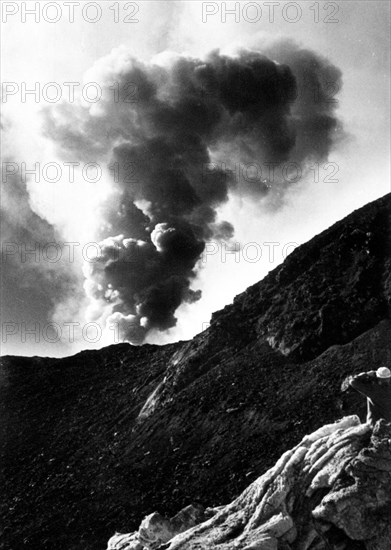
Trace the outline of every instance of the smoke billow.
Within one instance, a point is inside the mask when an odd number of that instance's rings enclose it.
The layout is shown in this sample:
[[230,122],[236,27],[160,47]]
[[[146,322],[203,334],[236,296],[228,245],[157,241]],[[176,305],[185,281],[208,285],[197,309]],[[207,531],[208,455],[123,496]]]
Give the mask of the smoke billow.
[[304,172],[308,163],[325,159],[340,133],[340,126],[335,116],[335,104],[330,95],[330,86],[340,89],[341,72],[324,59],[293,44],[282,44],[263,55],[253,51],[243,51],[233,58],[214,51],[203,60],[169,54],[147,64],[135,59],[121,48],[96,64],[90,76],[106,84],[104,98],[90,109],[65,107],[47,114],[47,133],[65,149],[88,161],[94,155],[109,162],[115,193],[102,210],[102,222],[100,231],[101,253],[86,269],[87,291],[92,298],[106,307],[110,303],[112,315],[109,320],[117,322],[123,337],[134,342],[142,342],[150,329],[165,330],[176,325],[175,310],[184,302],[190,303],[200,299],[200,292],[191,288],[206,241],[211,239],[228,240],[233,236],[232,220],[219,220],[218,209],[234,194],[259,198],[285,191],[286,183],[277,178],[272,183],[266,176],[238,179],[234,173],[234,163],[280,166],[289,162],[299,163]]
[[[61,243],[56,228],[35,212],[32,208],[26,182],[16,173],[7,173],[4,167],[1,190],[0,218],[1,252],[1,282],[4,289],[1,294],[2,300],[3,342],[4,348],[10,345],[20,352],[20,343],[29,343],[33,337],[36,343],[40,332],[46,327],[58,303],[66,298],[69,293],[76,295],[81,292],[78,288],[79,278],[74,267],[61,257]],[[21,339],[24,330],[32,331],[33,336]],[[18,165],[10,159],[6,159],[4,165]],[[53,335],[48,333],[45,341],[49,343]],[[7,323],[15,328],[7,333]],[[34,329],[39,331],[34,334]]]

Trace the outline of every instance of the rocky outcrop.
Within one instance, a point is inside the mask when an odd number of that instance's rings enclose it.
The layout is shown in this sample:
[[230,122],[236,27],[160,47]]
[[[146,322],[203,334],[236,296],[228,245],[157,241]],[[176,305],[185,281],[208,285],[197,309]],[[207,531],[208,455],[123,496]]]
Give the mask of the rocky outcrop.
[[[206,511],[196,508],[188,507],[170,521],[155,513],[144,519],[138,532],[131,535],[117,535],[109,541],[108,550],[262,550],[299,550],[347,549],[389,550],[391,534],[391,424],[379,420],[373,429],[367,424],[361,424],[357,416],[342,417],[337,423],[327,425],[304,437],[298,445],[283,454],[274,466],[250,485],[241,495],[228,505]],[[207,515],[211,515],[210,519],[203,521]]]
[[156,511],[144,518],[137,533],[129,534],[117,534],[112,537],[108,544],[108,550],[142,550],[145,548],[152,550],[157,549],[177,535],[204,521],[207,517],[211,515],[210,510],[206,510],[200,505],[197,506],[189,505],[173,517],[169,519],[164,517]]
[[365,547],[371,550],[382,550],[390,547],[391,539],[391,424],[384,421],[379,421],[373,430],[370,444],[366,447],[351,461],[347,464],[342,475],[334,485],[332,490],[313,511],[313,517],[317,520],[321,520],[326,525],[331,524],[342,530],[350,539],[364,541]]

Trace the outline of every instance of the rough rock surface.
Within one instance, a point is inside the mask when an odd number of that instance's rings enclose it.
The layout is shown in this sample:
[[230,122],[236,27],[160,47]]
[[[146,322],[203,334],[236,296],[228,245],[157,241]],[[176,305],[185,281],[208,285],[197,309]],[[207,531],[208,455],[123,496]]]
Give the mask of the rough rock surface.
[[203,511],[193,520],[200,524],[193,527],[188,521],[189,528],[180,535],[186,522],[180,522],[176,530],[173,523],[158,516],[158,521],[152,521],[156,514],[147,517],[141,525],[139,532],[128,536],[129,543],[122,546],[114,536],[109,543],[108,550],[230,550],[261,550],[294,549],[307,550],[364,548],[370,550],[389,550],[391,532],[391,424],[381,420],[372,428],[367,424],[361,424],[357,416],[348,416],[333,424],[326,425],[303,438],[299,444],[283,454],[274,466],[250,485],[241,495],[228,505],[222,507],[209,519],[203,522]]
[[152,550],[159,548],[163,543],[167,542],[177,535],[204,521],[208,517],[208,512],[200,505],[197,506],[189,505],[173,517],[169,519],[162,516],[157,512],[150,514],[143,520],[137,533],[129,534],[117,534],[112,537],[108,544],[108,550],[142,550],[145,548]]
[[218,506],[231,501],[303,436],[342,416],[357,413],[363,421],[366,415],[366,401],[354,392],[340,394],[340,383],[348,375],[390,364],[391,356],[391,194],[356,211],[292,252],[282,264],[236,298],[233,303],[214,315],[210,327],[190,341],[163,346],[132,346],[126,343],[61,359],[1,357],[0,414],[1,462],[4,476],[0,495],[1,543],[6,549],[51,550],[97,550],[105,547],[112,532],[134,532],[142,517],[157,509],[168,518],[190,503]]

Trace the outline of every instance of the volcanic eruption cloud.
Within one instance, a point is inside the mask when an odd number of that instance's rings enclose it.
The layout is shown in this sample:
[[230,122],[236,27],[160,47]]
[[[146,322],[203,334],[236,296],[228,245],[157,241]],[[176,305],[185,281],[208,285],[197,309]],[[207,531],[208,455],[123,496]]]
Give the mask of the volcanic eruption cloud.
[[[234,194],[264,202],[273,196],[274,205],[289,186],[279,175],[277,167],[299,165],[303,173],[310,163],[325,160],[343,130],[335,115],[335,91],[341,88],[341,72],[325,59],[292,43],[281,43],[262,51],[241,51],[233,57],[213,51],[203,60],[174,54],[161,54],[148,64],[136,59],[125,49],[119,48],[95,64],[88,78],[104,84],[105,92],[101,100],[92,106],[61,105],[47,112],[46,132],[64,150],[85,161],[97,158],[109,166],[112,177],[113,194],[101,208],[100,252],[95,262],[87,264],[85,289],[89,298],[110,312],[105,321],[116,322],[120,329],[121,337],[134,343],[142,343],[151,329],[165,331],[176,324],[175,310],[184,302],[191,303],[201,298],[201,292],[191,288],[199,266],[200,257],[208,240],[229,240],[235,231],[231,221],[219,220],[218,209]],[[238,178],[234,166],[237,162],[249,166],[246,178]],[[260,165],[273,167],[273,177],[254,169]]]

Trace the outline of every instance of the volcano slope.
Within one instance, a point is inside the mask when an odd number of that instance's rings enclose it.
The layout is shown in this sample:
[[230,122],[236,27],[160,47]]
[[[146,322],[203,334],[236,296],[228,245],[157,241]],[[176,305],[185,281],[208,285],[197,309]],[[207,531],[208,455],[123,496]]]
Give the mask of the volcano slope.
[[210,327],[190,341],[161,346],[120,344],[62,359],[2,357],[1,373],[2,503],[2,544],[4,549],[103,550],[114,531],[134,532],[143,516],[156,509],[168,518],[190,503],[214,507],[228,503],[277,461],[284,451],[295,446],[304,435],[343,416],[356,413],[365,420],[365,400],[351,393],[340,394],[341,381],[348,375],[391,363],[391,219],[391,194],[356,211],[292,252],[284,263],[236,298],[233,303],[213,315]]

